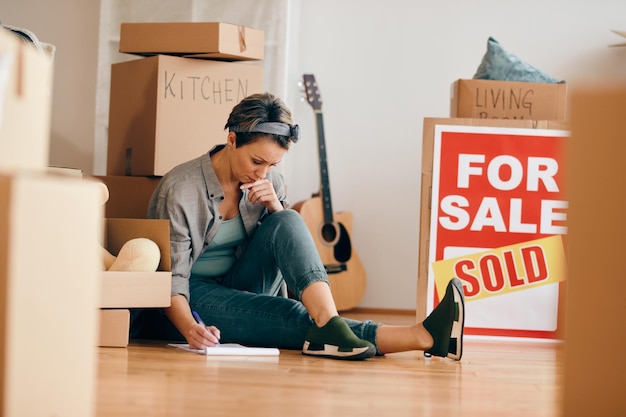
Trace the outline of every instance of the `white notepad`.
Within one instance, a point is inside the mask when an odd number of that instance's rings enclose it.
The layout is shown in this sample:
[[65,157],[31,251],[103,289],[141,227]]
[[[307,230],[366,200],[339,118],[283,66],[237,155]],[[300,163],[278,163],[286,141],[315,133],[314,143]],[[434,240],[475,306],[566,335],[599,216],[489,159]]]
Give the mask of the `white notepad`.
[[210,347],[202,349],[191,349],[188,344],[167,344],[170,346],[190,352],[211,356],[278,356],[280,352],[278,348],[249,347],[233,343],[226,344],[221,344],[215,347]]

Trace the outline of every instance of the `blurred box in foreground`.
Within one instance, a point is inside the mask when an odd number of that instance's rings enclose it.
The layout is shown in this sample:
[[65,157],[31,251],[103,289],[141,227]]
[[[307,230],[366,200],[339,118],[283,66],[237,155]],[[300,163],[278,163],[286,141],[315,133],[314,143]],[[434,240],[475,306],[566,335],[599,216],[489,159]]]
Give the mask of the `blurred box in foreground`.
[[0,26],[0,169],[12,168],[44,169],[48,164],[49,154],[51,98],[53,63],[52,57],[30,45],[14,33]]
[[97,183],[67,176],[47,175],[40,173],[0,174],[0,370],[2,381],[0,393],[1,415],[6,417],[45,416],[84,417],[95,415],[96,356],[97,337],[99,328],[98,305],[100,285],[102,226],[101,190]]
[[572,94],[572,138],[568,157],[572,167],[568,190],[570,203],[569,224],[569,242],[564,377],[563,416],[626,416],[626,403],[623,397],[623,379],[626,372],[626,360],[620,349],[626,344],[624,328],[624,274],[620,263],[624,257],[624,238],[626,234],[626,221],[624,217],[626,210],[626,177],[623,171],[623,162],[626,151],[626,84],[583,88]]

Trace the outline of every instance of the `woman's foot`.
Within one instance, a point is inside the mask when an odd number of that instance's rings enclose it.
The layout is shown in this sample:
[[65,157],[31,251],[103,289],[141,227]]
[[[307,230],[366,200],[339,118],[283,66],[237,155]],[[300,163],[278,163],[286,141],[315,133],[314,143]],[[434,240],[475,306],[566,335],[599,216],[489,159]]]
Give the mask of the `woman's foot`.
[[360,360],[373,357],[376,353],[376,348],[372,343],[358,338],[352,331],[345,321],[339,316],[335,316],[323,326],[319,328],[314,322],[307,333],[303,347],[302,354],[305,355],[346,360]]
[[464,297],[463,288],[461,282],[458,278],[453,278],[447,285],[446,292],[443,298],[439,304],[424,321],[423,324],[426,329],[431,335],[434,342],[432,347],[424,352],[426,356],[434,356],[447,357],[456,360],[460,360],[462,355],[464,323]]

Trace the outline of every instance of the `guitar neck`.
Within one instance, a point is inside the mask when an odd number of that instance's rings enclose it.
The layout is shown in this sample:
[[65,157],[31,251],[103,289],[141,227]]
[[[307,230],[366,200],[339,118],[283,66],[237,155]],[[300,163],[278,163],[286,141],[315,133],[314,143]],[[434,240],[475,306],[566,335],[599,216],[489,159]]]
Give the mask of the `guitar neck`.
[[318,147],[320,170],[320,192],[322,200],[324,222],[327,224],[333,222],[333,213],[331,200],[327,161],[323,119],[323,114],[321,110],[315,110],[316,120],[316,125],[318,140]]

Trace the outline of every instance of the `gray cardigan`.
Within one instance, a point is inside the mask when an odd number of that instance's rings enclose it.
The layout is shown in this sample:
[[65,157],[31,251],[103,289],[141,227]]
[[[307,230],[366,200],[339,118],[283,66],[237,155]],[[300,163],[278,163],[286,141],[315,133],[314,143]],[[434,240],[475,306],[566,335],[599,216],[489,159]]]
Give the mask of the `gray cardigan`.
[[[189,281],[192,265],[216,235],[222,222],[219,212],[219,205],[224,198],[224,194],[211,162],[210,155],[222,149],[225,145],[218,145],[206,154],[175,167],[163,177],[152,195],[148,209],[147,218],[170,219],[170,245],[172,269],[172,295],[181,294],[189,300]],[[239,203],[239,209],[248,237],[252,236],[258,225],[269,212],[260,204],[251,204],[248,199],[248,190],[244,190],[243,195]],[[288,207],[283,178],[279,171],[271,170],[266,178],[272,182],[278,198],[284,207]],[[241,256],[247,241],[238,248],[237,256]]]

